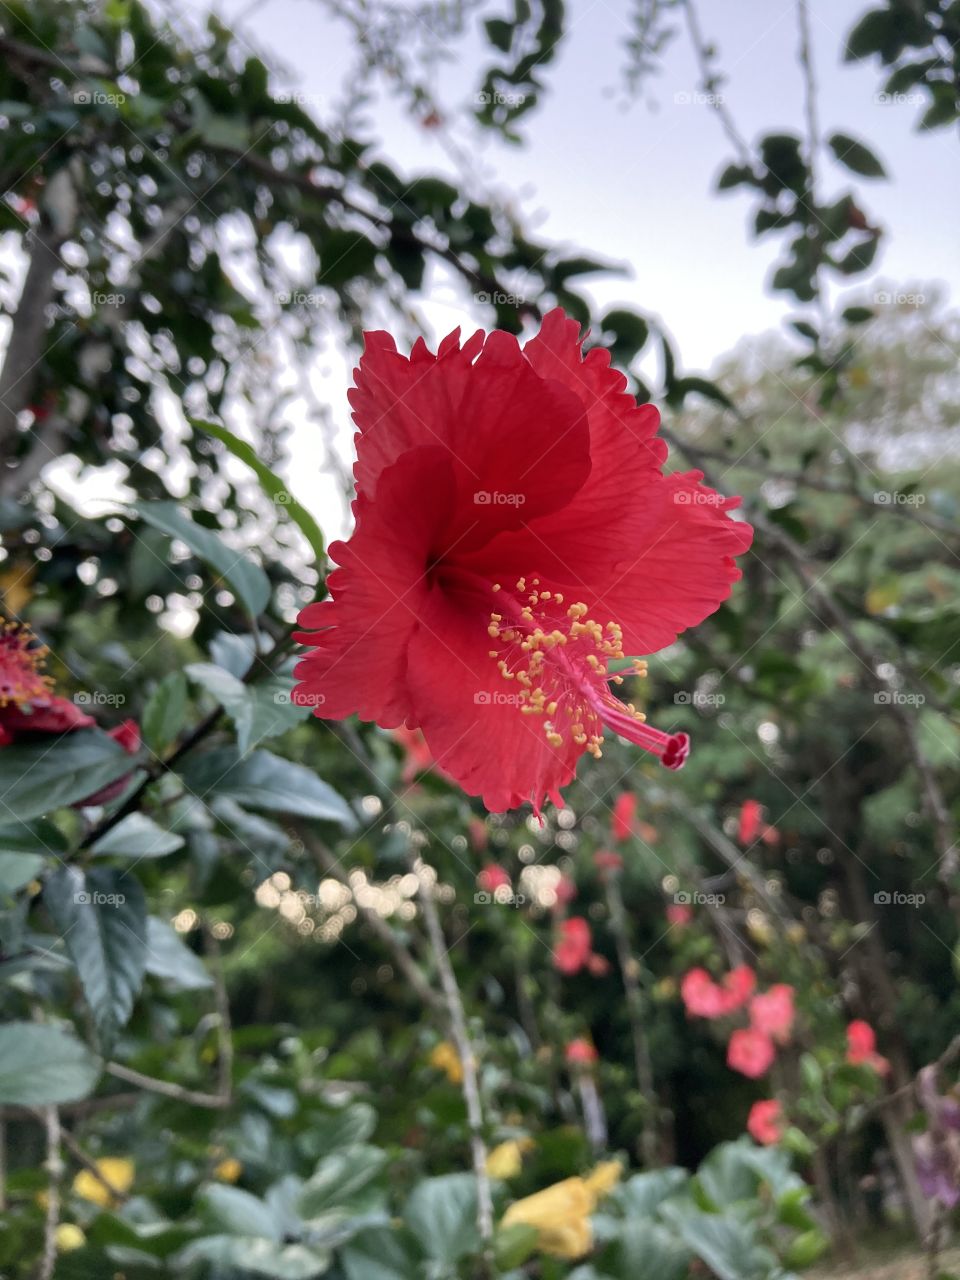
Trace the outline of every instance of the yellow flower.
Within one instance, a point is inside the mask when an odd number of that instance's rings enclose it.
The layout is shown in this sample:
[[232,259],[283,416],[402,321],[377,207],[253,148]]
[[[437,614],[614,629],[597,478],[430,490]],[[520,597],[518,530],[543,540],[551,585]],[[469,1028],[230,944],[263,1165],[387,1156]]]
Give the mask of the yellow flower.
[[571,1177],[513,1203],[504,1214],[501,1225],[505,1227],[525,1223],[538,1231],[537,1246],[541,1251],[560,1258],[573,1259],[580,1257],[590,1249],[592,1242],[592,1232],[589,1215],[593,1205],[593,1197],[582,1177]]
[[[130,1159],[122,1157],[104,1157],[95,1162],[98,1171],[114,1190],[122,1195],[128,1192],[134,1181],[135,1165]],[[76,1176],[72,1184],[74,1192],[81,1197],[104,1208],[114,1207],[118,1199],[110,1193],[105,1185],[89,1170],[83,1169]]]
[[429,1064],[433,1067],[444,1072],[451,1083],[460,1084],[463,1080],[463,1070],[461,1061],[454,1045],[448,1041],[442,1041],[434,1047],[429,1056]]
[[213,1175],[218,1180],[232,1184],[237,1182],[243,1170],[243,1165],[237,1158],[227,1157],[219,1162],[214,1168]]
[[490,1177],[504,1179],[514,1177],[520,1173],[522,1166],[522,1156],[535,1145],[530,1137],[502,1142],[490,1151],[486,1163],[486,1172]]
[[592,1198],[591,1208],[617,1185],[622,1175],[622,1166],[619,1161],[611,1160],[599,1163],[584,1180],[587,1189]]
[[85,1234],[78,1225],[67,1223],[63,1223],[57,1226],[55,1233],[55,1244],[58,1252],[68,1252],[82,1247],[86,1241]]

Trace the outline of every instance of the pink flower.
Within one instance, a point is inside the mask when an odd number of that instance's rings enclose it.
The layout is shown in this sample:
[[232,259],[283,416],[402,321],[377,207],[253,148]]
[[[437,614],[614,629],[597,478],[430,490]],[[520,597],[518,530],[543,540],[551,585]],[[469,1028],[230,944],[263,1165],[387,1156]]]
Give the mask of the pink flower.
[[555,895],[555,908],[561,908],[572,902],[577,897],[577,891],[575,883],[567,876],[561,875],[556,884],[554,889]]
[[778,843],[780,838],[779,833],[775,827],[762,822],[764,808],[759,802],[753,799],[748,799],[743,802],[740,810],[738,836],[740,843],[745,846],[752,844],[758,836],[769,845],[774,845]]
[[773,1041],[765,1034],[752,1028],[735,1030],[732,1034],[728,1045],[727,1062],[729,1067],[752,1079],[760,1078],[768,1071],[775,1058],[775,1049]]
[[779,1044],[786,1044],[789,1040],[795,1016],[794,999],[794,989],[789,984],[775,984],[767,992],[754,996],[750,1003],[750,1023],[753,1028],[771,1037]]
[[491,863],[486,865],[477,875],[477,884],[480,889],[491,894],[495,893],[497,889],[510,886],[512,882],[509,873],[503,867],[498,864]]
[[611,874],[620,871],[624,864],[622,856],[615,852],[607,850],[596,850],[593,858],[596,869],[602,875]]
[[638,800],[635,794],[626,791],[619,794],[614,805],[611,823],[611,836],[614,841],[624,841],[630,838],[634,831]]
[[864,1020],[855,1020],[848,1025],[846,1032],[847,1044],[846,1061],[854,1065],[866,1065],[881,1075],[887,1074],[890,1069],[889,1061],[884,1057],[876,1053],[876,1036],[872,1027]]
[[773,1145],[779,1142],[783,1136],[782,1127],[782,1111],[780,1103],[775,1100],[762,1100],[754,1103],[748,1115],[747,1130],[756,1141],[763,1145]]
[[565,1051],[565,1057],[568,1064],[583,1066],[591,1064],[597,1061],[599,1056],[597,1051],[593,1044],[583,1036],[573,1040],[567,1044]]
[[755,988],[756,976],[748,966],[738,966],[727,974],[721,984],[716,983],[703,968],[695,968],[687,973],[681,983],[681,996],[689,1015],[713,1019],[729,1015],[744,1005]]
[[553,955],[554,966],[560,972],[566,975],[574,975],[586,966],[592,953],[592,936],[588,922],[582,917],[571,917],[560,922],[560,937],[554,948]]
[[683,927],[689,924],[693,918],[693,912],[691,906],[684,904],[669,904],[666,909],[666,919],[671,926]]

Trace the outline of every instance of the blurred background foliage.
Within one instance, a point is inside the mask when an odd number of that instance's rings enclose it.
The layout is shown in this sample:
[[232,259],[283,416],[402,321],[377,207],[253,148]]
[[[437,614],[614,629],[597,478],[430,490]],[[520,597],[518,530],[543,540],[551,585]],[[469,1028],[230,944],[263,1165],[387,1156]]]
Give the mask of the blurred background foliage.
[[[868,1237],[925,1250],[932,1276],[948,1239],[952,1191],[932,1195],[917,1177],[917,1140],[931,1140],[948,1188],[956,1187],[957,1159],[917,1074],[949,1096],[957,1020],[958,461],[960,319],[931,284],[863,283],[881,236],[863,209],[884,162],[851,134],[770,134],[749,146],[720,104],[729,148],[718,189],[748,195],[753,231],[782,245],[773,285],[797,303],[789,331],[731,354],[712,380],[687,372],[655,317],[622,308],[594,314],[580,278],[608,270],[595,245],[576,255],[530,235],[511,208],[427,172],[401,178],[362,125],[368,78],[387,73],[408,111],[431,128],[430,47],[483,23],[490,64],[476,67],[476,121],[520,146],[567,22],[561,3],[435,7],[427,24],[388,6],[336,6],[356,34],[356,103],[335,123],[273,87],[267,67],[213,17],[202,35],[138,0],[13,0],[0,9],[0,298],[8,337],[0,378],[2,615],[28,624],[47,646],[56,690],[97,723],[60,737],[21,733],[0,749],[0,1199],[2,1275],[404,1280],[416,1277],[775,1280],[832,1257],[847,1275]],[[324,589],[323,534],[285,487],[285,437],[293,410],[316,422],[330,494],[345,498],[350,478],[331,429],[346,407],[324,402],[308,371],[332,345],[356,353],[364,326],[411,336],[437,273],[451,275],[488,324],[524,333],[554,304],[587,322],[638,392],[661,403],[674,463],[743,498],[758,535],[733,598],[712,618],[655,659],[635,697],[696,744],[684,772],[667,777],[615,740],[540,823],[525,812],[488,816],[437,773],[417,736],[307,719],[290,701],[295,612]],[[870,10],[847,36],[845,58],[874,60],[882,93],[923,92],[922,129],[955,125],[960,7],[899,1]],[[793,1036],[762,1081],[730,1070],[719,1028],[686,1015],[679,985],[695,966],[719,975],[742,965],[796,991]],[[693,40],[708,94],[723,77],[690,4],[639,3],[624,57],[624,81],[636,90],[670,39]],[[783,1112],[782,1140],[762,1147],[743,1134],[752,1103],[776,1097]],[[844,1030],[855,1019],[873,1026],[888,1072],[851,1062]],[[591,956],[566,973],[556,948],[571,918],[589,923]],[[824,147],[849,171],[849,189],[823,193],[816,170]],[[83,499],[91,475],[115,495],[107,513]],[[850,279],[841,306],[828,303],[827,278]]]

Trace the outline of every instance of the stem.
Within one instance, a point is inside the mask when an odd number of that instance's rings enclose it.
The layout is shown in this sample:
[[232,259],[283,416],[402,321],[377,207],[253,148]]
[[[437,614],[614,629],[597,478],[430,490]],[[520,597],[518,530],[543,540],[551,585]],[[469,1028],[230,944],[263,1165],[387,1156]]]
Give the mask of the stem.
[[644,1115],[640,1139],[640,1148],[646,1168],[655,1168],[659,1162],[658,1123],[658,1100],[649,1048],[643,1026],[644,1002],[638,976],[639,964],[632,954],[628,933],[626,913],[618,879],[615,873],[607,877],[605,889],[610,918],[626,999],[626,1009],[632,1037],[636,1075],[640,1092],[646,1101],[649,1112]]
[[471,1136],[470,1143],[478,1197],[477,1222],[488,1274],[493,1275],[492,1241],[493,1237],[493,1208],[490,1181],[486,1170],[487,1150],[483,1134],[483,1115],[475,1054],[468,1030],[460,991],[444,938],[430,883],[425,883],[421,863],[411,865],[420,880],[419,897],[426,927],[447,1007],[451,1033],[463,1070],[463,1091]]
[[52,1280],[57,1256],[56,1233],[60,1218],[60,1187],[63,1171],[63,1164],[60,1151],[61,1133],[59,1113],[56,1106],[47,1106],[43,1110],[47,1141],[45,1167],[48,1174],[48,1179],[43,1251],[37,1272],[37,1280]]

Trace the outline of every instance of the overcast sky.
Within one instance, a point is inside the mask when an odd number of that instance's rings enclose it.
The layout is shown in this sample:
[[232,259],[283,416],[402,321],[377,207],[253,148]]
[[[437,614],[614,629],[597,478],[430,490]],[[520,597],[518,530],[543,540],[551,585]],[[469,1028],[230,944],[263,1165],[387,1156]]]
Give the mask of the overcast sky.
[[[559,58],[545,73],[548,91],[526,125],[522,149],[459,131],[499,191],[513,192],[538,235],[620,262],[629,277],[590,285],[600,302],[629,302],[659,314],[675,336],[686,368],[706,368],[742,335],[768,329],[794,308],[766,288],[778,244],[748,240],[749,196],[733,193],[719,196],[712,190],[716,175],[732,155],[712,110],[693,99],[699,78],[685,31],[667,46],[660,75],[649,81],[644,99],[624,108],[620,92],[631,0],[573,0],[568,6],[568,31]],[[843,38],[866,7],[862,0],[811,0],[810,9],[822,133],[841,130],[863,138],[881,155],[890,177],[886,182],[855,179],[868,214],[885,229],[874,275],[902,284],[942,279],[954,301],[960,293],[960,157],[955,130],[916,133],[919,106],[878,102],[882,82],[874,64],[841,64]],[[720,68],[729,76],[723,91],[740,130],[749,139],[775,128],[803,129],[795,0],[701,0],[699,12],[704,32],[718,44]],[[316,0],[222,0],[216,10],[228,21],[243,13],[241,28],[290,72],[285,88],[330,99],[352,62],[349,35]],[[450,169],[439,138],[406,118],[388,98],[370,112],[384,153],[406,174]],[[475,36],[456,47],[457,59],[439,67],[437,97],[451,108],[469,102],[478,85],[484,47]],[[428,314],[440,330],[470,319],[451,293],[436,299]],[[825,163],[824,194],[839,194],[852,175]],[[210,6],[191,0],[198,12]]]

